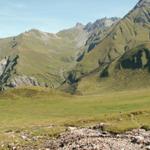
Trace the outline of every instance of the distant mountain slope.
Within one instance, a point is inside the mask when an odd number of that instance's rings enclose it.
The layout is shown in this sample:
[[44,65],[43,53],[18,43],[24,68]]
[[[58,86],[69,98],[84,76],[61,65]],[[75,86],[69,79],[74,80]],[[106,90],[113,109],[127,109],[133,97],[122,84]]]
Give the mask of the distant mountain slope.
[[[16,54],[20,56],[19,57],[17,68],[17,74],[22,75],[32,76],[36,78],[41,82],[49,83],[51,86],[55,86],[59,85],[62,81],[61,76],[63,76],[63,71],[67,70],[74,65],[75,61],[74,57],[76,54],[80,49],[80,47],[78,47],[78,42],[76,39],[81,33],[84,34],[84,30],[75,27],[71,29],[57,34],[51,34],[43,32],[36,30],[32,30],[21,34],[15,37],[8,38],[0,40],[0,55],[1,59],[12,54]],[[64,34],[66,35],[64,38]]]
[[[74,82],[70,84],[78,91],[85,93],[91,93],[95,91],[114,90],[114,89],[118,90],[134,88],[139,88],[146,87],[150,85],[150,79],[149,75],[150,71],[150,0],[140,0],[138,4],[122,19],[114,26],[112,26],[107,34],[94,48],[90,50],[90,52],[85,54],[82,60],[78,63],[76,67],[70,74],[73,74]],[[76,88],[78,84],[78,89]]]
[[99,66],[102,64],[102,65],[110,63],[117,58],[121,57],[126,51],[138,46],[144,43],[149,43],[150,41],[150,4],[149,0],[141,0],[136,6],[133,10],[126,15],[123,19],[118,22],[116,26],[114,26],[104,39],[93,49],[92,49],[90,53],[87,53],[81,62],[79,63],[77,68],[81,70],[81,72],[86,74],[99,67],[103,68]]
[[120,19],[121,18],[113,17],[111,18],[103,18],[96,21],[92,24],[93,23],[88,23],[85,27],[85,28],[90,34],[90,35],[86,43],[87,51],[88,52],[89,52],[98,45],[103,38],[108,34],[112,27],[116,25],[116,24]]
[[100,43],[103,39],[110,31],[112,27],[116,25],[116,23],[121,19],[116,17],[110,18],[106,18],[106,17],[98,20],[97,20],[93,23],[88,23],[85,27],[84,25],[84,30],[87,31],[88,35],[88,38],[86,39],[86,43],[85,43],[83,51],[80,52],[77,58],[77,60],[78,62],[82,60],[85,54],[88,53]]
[[19,55],[18,63],[16,67],[16,76],[18,77],[13,77],[12,81],[12,85],[16,86],[36,85],[55,87],[60,86],[65,80],[64,74],[69,70],[75,67],[77,58],[78,60],[78,55],[84,51],[86,43],[89,37],[96,32],[96,30],[104,29],[106,25],[107,28],[113,24],[111,21],[105,24],[106,19],[102,19],[92,24],[85,26],[78,22],[75,27],[61,31],[56,34],[47,33],[34,29],[21,34],[15,37],[6,38],[4,39],[0,39],[0,59],[2,59],[6,56],[15,55]]

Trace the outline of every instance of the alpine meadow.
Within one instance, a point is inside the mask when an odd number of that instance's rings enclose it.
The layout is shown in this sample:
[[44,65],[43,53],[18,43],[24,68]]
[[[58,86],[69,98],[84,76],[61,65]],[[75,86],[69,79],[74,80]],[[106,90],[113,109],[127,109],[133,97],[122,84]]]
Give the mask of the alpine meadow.
[[[72,27],[61,30],[56,33],[45,32],[38,29],[32,29],[28,28],[21,33],[14,35],[0,38],[0,150],[150,150],[150,0],[137,0],[137,4],[124,16],[109,16],[102,8],[104,3],[111,6],[113,1],[100,2],[94,0],[95,4],[95,12],[98,6],[96,4],[99,3],[102,14],[106,14],[107,18],[103,15],[95,20],[86,24],[78,23]],[[28,1],[24,1],[26,5],[21,5],[18,0],[14,0],[12,7],[13,12],[15,8],[21,11],[22,17],[18,17],[20,21],[13,23],[15,16],[19,16],[19,12],[15,15],[10,13],[11,5],[8,0],[5,2],[0,1],[0,10],[0,19],[2,25],[6,21],[9,31],[13,25],[16,30],[26,22],[30,20],[31,24],[37,19],[30,15],[36,14],[39,21],[42,14],[46,15],[46,9],[52,9],[44,4],[47,0],[40,1],[31,0],[30,7]],[[84,0],[74,2],[66,0],[62,2],[58,0],[53,2],[50,0],[49,4],[51,3],[54,8],[62,8],[62,14],[51,10],[51,15],[58,16],[67,23],[73,18],[73,14],[69,14],[63,18],[69,8],[73,12],[77,3],[81,6]],[[79,20],[80,21],[85,8],[77,8],[82,12],[75,12],[76,16],[80,13]],[[94,14],[92,7],[86,15]],[[39,12],[35,13],[34,8],[40,7]],[[120,6],[118,6],[110,8],[115,11]],[[34,9],[30,12],[27,6]],[[44,26],[49,24],[43,21]],[[88,7],[88,2],[83,5]],[[24,16],[29,14],[30,18]],[[5,29],[1,27],[1,32]],[[7,23],[11,20],[12,24]],[[7,5],[6,9],[3,4]],[[127,4],[131,2],[124,2]],[[6,18],[2,19],[4,15]]]

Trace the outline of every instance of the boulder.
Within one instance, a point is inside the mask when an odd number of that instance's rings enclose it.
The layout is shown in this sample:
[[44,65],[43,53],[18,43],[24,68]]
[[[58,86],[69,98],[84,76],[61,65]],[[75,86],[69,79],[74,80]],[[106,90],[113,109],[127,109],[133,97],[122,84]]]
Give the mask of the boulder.
[[143,144],[144,142],[144,137],[142,136],[136,136],[132,137],[132,142],[138,144]]

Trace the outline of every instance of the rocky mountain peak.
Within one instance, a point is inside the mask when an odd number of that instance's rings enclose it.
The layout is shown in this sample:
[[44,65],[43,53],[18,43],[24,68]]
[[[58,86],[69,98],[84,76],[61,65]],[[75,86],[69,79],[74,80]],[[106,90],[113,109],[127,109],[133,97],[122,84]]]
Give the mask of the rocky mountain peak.
[[138,5],[142,5],[148,3],[150,3],[150,0],[140,0],[138,4]]
[[145,23],[149,24],[150,20],[150,0],[140,0],[137,4],[125,17],[127,17],[135,23],[141,24],[145,24]]
[[85,31],[86,29],[89,33],[90,32],[96,29],[109,27],[115,23],[119,20],[121,19],[116,17],[108,18],[107,17],[97,20],[93,23],[89,22],[91,23],[88,23],[85,27]]
[[77,23],[75,27],[78,28],[84,28],[84,25],[81,23]]
[[150,4],[150,0],[140,0],[137,4],[133,10],[137,8],[146,7],[148,7]]
[[45,34],[46,32],[41,31],[37,29],[31,29],[31,30],[24,32],[27,34]]

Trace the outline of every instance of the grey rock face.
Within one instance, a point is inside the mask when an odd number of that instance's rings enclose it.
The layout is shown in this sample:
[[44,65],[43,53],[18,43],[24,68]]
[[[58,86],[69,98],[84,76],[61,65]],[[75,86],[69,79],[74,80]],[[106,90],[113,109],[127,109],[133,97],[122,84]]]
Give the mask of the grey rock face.
[[15,72],[15,68],[14,68],[17,64],[17,62],[18,56],[11,56],[13,57],[8,57],[7,59],[7,57],[1,61],[0,62],[0,89],[1,91],[4,90],[4,89],[7,85],[8,81],[11,77],[14,72]]
[[37,80],[37,79],[33,77],[29,77],[24,75],[25,76],[17,76],[12,79],[11,78],[10,87],[16,88],[16,87],[31,86],[40,86],[40,85]]
[[76,39],[78,40],[80,44],[79,45],[81,48],[81,45],[84,45],[84,50],[79,52],[76,57],[76,61],[79,62],[83,59],[85,52],[89,52],[105,37],[107,33],[107,30],[110,29],[113,24],[117,23],[120,19],[121,18],[113,17],[111,18],[103,18],[98,20],[93,23],[91,23],[91,22],[84,26],[82,24],[78,23],[77,22],[76,28],[79,28],[83,30],[84,32]]
[[112,17],[114,18],[104,18],[97,20],[93,23],[88,23],[85,27],[84,29],[88,31],[89,32],[90,32],[97,29],[102,29],[108,27],[109,27],[115,23],[120,19],[116,17]]
[[11,88],[21,87],[30,86],[39,86],[46,87],[48,86],[44,83],[39,83],[36,78],[30,76],[22,75],[16,75],[15,72],[16,72],[15,67],[17,64],[17,62],[18,56],[13,56],[15,57],[11,56],[13,57],[6,57],[0,61],[0,90],[4,90],[6,87]]
[[7,63],[8,58],[7,57],[5,58],[4,59],[0,61],[0,74],[1,76],[3,72]]
[[137,3],[137,7],[140,6],[138,7],[145,5],[150,4],[150,0],[140,0],[138,4]]
[[77,23],[76,26],[76,28],[84,28],[84,25],[81,23]]
[[89,33],[90,34],[88,39],[86,43],[87,51],[89,52],[93,49],[94,49],[97,44],[105,37],[108,33],[107,33],[110,28],[120,20],[120,18],[112,17],[114,18],[106,18],[100,19],[93,23],[92,25],[90,22],[87,26],[86,25],[84,29],[88,31]]

